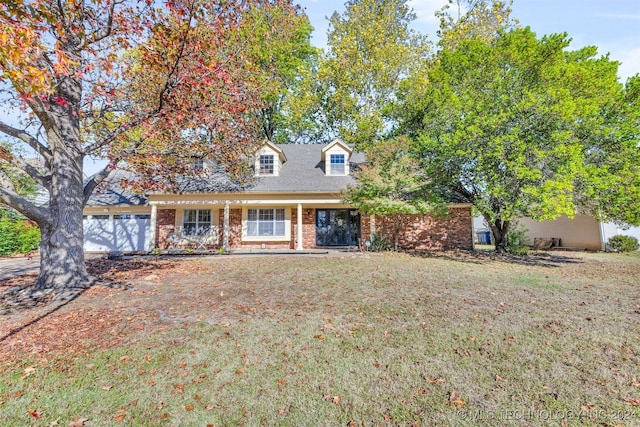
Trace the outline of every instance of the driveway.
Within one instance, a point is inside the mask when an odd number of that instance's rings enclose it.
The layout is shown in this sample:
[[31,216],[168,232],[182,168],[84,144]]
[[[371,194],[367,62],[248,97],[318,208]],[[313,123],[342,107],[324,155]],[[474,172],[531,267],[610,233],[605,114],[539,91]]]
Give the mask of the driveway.
[[29,259],[26,257],[4,258],[0,258],[0,281],[16,276],[38,271],[40,260],[39,256]]

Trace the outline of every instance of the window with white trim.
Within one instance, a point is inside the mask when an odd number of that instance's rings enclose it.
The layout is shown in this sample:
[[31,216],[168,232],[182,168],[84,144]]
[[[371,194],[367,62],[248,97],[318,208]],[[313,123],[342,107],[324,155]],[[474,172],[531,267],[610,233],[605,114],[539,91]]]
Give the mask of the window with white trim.
[[259,170],[258,175],[274,175],[274,155],[259,155]]
[[267,209],[262,208],[258,209],[247,209],[247,236],[253,237],[272,236],[285,236],[285,209],[281,208]]
[[206,236],[211,234],[211,210],[184,210],[183,227],[182,234],[185,236]]
[[330,175],[345,175],[346,168],[345,167],[345,154],[330,154]]

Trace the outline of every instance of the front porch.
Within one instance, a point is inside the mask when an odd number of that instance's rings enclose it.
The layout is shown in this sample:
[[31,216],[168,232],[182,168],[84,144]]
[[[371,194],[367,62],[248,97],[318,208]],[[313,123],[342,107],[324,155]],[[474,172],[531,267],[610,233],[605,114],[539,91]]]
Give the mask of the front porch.
[[310,203],[286,203],[275,201],[249,201],[198,200],[193,203],[184,203],[151,202],[151,224],[149,250],[157,248],[161,250],[185,248],[215,250],[219,249],[225,252],[252,253],[259,251],[294,251],[317,250],[335,248],[358,248],[359,243],[370,236],[369,218],[360,215],[335,199],[319,205],[317,201]]

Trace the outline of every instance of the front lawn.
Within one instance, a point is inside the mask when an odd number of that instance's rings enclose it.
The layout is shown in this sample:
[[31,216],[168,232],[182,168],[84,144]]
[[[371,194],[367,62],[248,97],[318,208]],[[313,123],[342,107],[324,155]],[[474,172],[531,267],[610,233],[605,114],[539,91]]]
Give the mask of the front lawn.
[[489,253],[450,252],[418,256],[403,254],[346,254],[342,256],[258,256],[163,260],[95,261],[101,276],[132,285],[132,289],[94,287],[59,309],[49,305],[17,310],[6,306],[0,317],[0,425],[7,425],[133,425],[237,425],[344,426],[348,425],[493,426],[589,425],[596,426],[640,426],[640,254],[541,253],[521,258],[501,258]]

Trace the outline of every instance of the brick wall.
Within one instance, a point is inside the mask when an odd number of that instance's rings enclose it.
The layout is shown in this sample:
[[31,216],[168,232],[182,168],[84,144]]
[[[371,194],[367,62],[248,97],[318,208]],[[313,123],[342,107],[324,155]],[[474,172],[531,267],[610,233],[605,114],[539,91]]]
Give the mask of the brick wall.
[[[393,244],[395,229],[399,230],[398,237],[399,248],[409,250],[471,249],[473,243],[471,207],[466,207],[449,208],[450,214],[447,218],[437,218],[427,215],[390,215],[386,216],[376,215],[376,231]],[[261,249],[264,243],[266,249],[295,249],[297,236],[297,209],[292,207],[291,218],[291,240],[284,242],[280,241],[264,242],[242,242],[242,209],[230,209],[229,216],[229,246],[233,249]],[[176,213],[175,209],[159,209],[157,219],[157,233],[156,238],[157,246],[163,249],[168,248],[170,243],[169,236],[175,232],[175,223]],[[303,248],[308,249],[316,248],[315,209],[309,209],[303,208]],[[361,219],[361,241],[371,240],[370,229],[371,218],[362,214]],[[222,246],[223,210],[219,210],[219,245]]]
[[242,239],[242,209],[229,209],[229,248],[237,248],[241,247]]
[[165,249],[169,248],[170,242],[170,236],[175,233],[175,225],[176,209],[158,209],[157,214],[156,241],[156,246],[161,249]]
[[398,229],[398,245],[400,249],[415,250],[472,249],[473,245],[471,206],[461,208],[450,208],[448,218],[437,218],[427,215],[390,215],[384,216],[376,215],[376,232],[383,236],[393,245],[394,239],[394,232]]
[[[310,249],[316,247],[316,234],[315,217],[316,213],[315,209],[303,209],[303,245],[304,249]],[[309,213],[306,212],[309,211]]]

